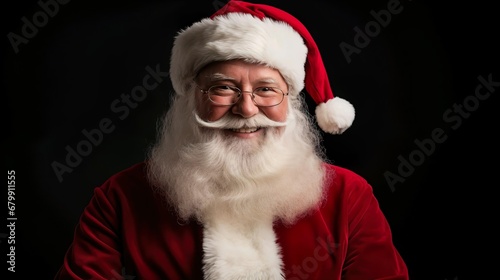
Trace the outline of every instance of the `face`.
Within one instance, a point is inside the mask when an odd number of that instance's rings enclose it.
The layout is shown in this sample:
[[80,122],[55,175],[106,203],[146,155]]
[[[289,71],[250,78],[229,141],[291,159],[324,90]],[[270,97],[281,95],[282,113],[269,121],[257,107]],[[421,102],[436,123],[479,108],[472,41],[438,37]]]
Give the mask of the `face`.
[[[270,107],[260,107],[254,104],[250,92],[259,87],[275,87],[280,88],[284,93],[288,92],[287,84],[281,75],[278,70],[263,65],[253,64],[238,60],[231,60],[233,61],[217,62],[213,63],[205,67],[198,75],[196,79],[196,83],[200,88],[205,90],[214,85],[225,85],[237,87],[243,91],[244,93],[236,104],[230,106],[218,105],[213,103],[209,100],[207,95],[196,89],[196,108],[199,115],[203,120],[211,122],[216,121],[228,114],[237,118],[249,119],[259,114],[262,114],[271,120],[279,122],[284,122],[287,116],[288,100],[286,95],[283,102],[276,106]],[[246,138],[250,138],[257,137],[264,133],[264,129],[258,128],[250,128],[252,129],[227,130],[224,132],[235,137]]]

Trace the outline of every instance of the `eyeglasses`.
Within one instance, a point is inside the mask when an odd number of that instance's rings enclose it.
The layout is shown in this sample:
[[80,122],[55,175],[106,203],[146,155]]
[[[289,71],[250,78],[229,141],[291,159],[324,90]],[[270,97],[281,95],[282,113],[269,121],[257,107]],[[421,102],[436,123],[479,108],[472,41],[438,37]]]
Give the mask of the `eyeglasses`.
[[274,87],[260,87],[256,88],[251,92],[247,91],[243,91],[237,87],[225,85],[216,85],[209,87],[206,91],[197,86],[203,94],[207,94],[210,101],[218,105],[227,105],[227,106],[236,104],[241,97],[243,92],[247,92],[251,93],[252,99],[255,105],[262,107],[270,107],[279,105],[284,99],[284,96],[288,95],[288,93],[284,93],[281,89]]

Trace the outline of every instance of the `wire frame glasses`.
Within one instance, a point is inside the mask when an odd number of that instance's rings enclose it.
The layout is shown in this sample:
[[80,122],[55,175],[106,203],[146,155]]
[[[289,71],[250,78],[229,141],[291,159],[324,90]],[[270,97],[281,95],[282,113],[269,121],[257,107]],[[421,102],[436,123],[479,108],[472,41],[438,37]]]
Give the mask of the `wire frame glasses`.
[[203,94],[207,94],[210,101],[215,104],[220,105],[224,105],[228,106],[236,104],[245,92],[251,93],[252,99],[255,105],[262,107],[270,107],[280,105],[284,98],[289,93],[284,93],[280,88],[274,87],[260,87],[256,88],[251,92],[247,91],[243,91],[237,87],[225,85],[216,85],[209,87],[206,91],[197,86]]

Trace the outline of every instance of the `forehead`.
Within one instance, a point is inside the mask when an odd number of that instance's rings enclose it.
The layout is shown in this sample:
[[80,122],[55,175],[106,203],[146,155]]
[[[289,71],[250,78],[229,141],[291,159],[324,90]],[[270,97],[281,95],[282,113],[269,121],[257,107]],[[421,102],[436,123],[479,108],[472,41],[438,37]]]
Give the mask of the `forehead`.
[[280,72],[276,69],[270,67],[263,64],[256,63],[252,63],[241,60],[229,60],[227,61],[221,61],[213,62],[204,67],[198,72],[197,77],[208,79],[213,79],[217,80],[234,78],[234,76],[243,75],[247,75],[268,76],[271,78],[281,78]]

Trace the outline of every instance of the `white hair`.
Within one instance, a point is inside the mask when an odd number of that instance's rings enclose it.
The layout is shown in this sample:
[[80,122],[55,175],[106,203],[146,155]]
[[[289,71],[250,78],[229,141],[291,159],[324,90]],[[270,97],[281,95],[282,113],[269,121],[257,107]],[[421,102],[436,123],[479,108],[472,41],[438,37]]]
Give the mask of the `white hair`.
[[[265,135],[261,141],[254,141],[225,136],[221,130],[207,127],[195,113],[194,96],[183,95],[175,95],[159,130],[158,140],[151,148],[148,155],[148,176],[157,191],[175,208],[181,219],[186,221],[193,217],[202,222],[211,211],[223,209],[232,215],[258,219],[280,219],[286,223],[290,223],[318,205],[323,198],[325,182],[328,178],[323,164],[326,159],[320,145],[320,134],[313,126],[311,117],[307,111],[301,96],[289,98],[287,122],[283,123],[272,122],[261,114],[248,120],[235,117],[229,113],[215,125],[227,127],[253,126],[266,127]],[[285,127],[280,131],[279,126]]]

